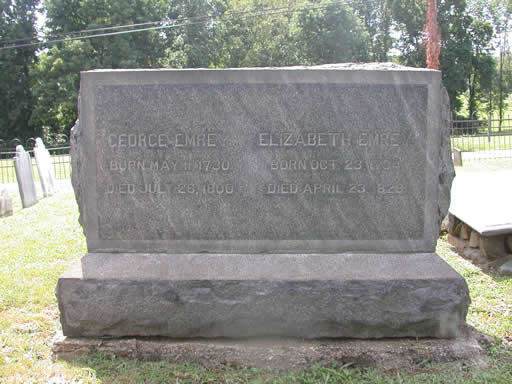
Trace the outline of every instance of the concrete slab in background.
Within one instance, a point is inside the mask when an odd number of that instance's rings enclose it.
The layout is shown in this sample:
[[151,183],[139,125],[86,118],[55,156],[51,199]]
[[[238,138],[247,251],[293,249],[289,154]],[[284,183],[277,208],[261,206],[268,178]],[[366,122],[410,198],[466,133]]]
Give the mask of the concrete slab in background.
[[512,169],[506,169],[489,172],[466,172],[461,170],[457,170],[457,175],[453,183],[451,193],[451,201],[450,212],[482,235],[488,236],[508,233],[512,233]]

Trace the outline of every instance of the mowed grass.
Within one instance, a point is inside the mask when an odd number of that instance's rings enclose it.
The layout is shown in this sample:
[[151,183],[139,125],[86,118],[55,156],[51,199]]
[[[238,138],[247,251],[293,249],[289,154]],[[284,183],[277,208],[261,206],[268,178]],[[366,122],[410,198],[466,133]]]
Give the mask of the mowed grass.
[[44,199],[31,208],[21,210],[18,196],[14,194],[15,216],[0,219],[0,383],[233,383],[462,383],[512,383],[512,350],[508,347],[512,334],[512,279],[484,274],[481,270],[455,254],[442,238],[438,245],[438,253],[467,279],[473,300],[468,317],[468,322],[495,340],[495,345],[489,347],[490,365],[485,369],[457,364],[425,364],[412,372],[388,371],[351,367],[317,367],[299,372],[276,372],[232,367],[219,370],[208,370],[189,364],[177,365],[166,362],[150,362],[128,361],[107,355],[96,355],[70,362],[53,361],[51,354],[52,340],[59,328],[58,311],[54,292],[58,277],[86,252],[85,240],[78,222],[77,207],[70,186],[60,190],[58,195]]

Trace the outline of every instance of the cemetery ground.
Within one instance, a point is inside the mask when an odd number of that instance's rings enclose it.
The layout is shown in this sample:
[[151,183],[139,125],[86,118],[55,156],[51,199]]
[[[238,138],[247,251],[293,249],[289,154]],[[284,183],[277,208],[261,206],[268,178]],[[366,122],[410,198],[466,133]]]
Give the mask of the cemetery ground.
[[[210,371],[190,364],[180,365],[163,362],[130,361],[99,354],[71,361],[53,361],[51,351],[52,341],[60,327],[55,292],[58,277],[86,252],[85,240],[78,222],[78,211],[69,180],[59,181],[57,194],[23,210],[14,184],[8,185],[14,204],[14,215],[0,220],[0,383],[386,383],[512,383],[512,278],[486,273],[456,254],[441,235],[436,251],[465,278],[469,286],[472,300],[467,319],[469,324],[488,337],[485,347],[489,355],[488,367],[472,366],[460,363],[447,363],[441,364],[424,361],[406,370],[388,370],[358,367],[348,364],[338,367],[319,367],[297,372],[280,372],[229,367]],[[482,172],[503,167],[512,167],[512,161],[508,159],[467,164],[456,172]]]

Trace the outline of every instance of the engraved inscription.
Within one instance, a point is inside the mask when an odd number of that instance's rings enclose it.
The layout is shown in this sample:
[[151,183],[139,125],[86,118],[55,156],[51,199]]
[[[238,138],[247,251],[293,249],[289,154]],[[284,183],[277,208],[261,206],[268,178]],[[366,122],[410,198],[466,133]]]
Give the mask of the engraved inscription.
[[270,165],[270,170],[291,171],[319,171],[366,170],[383,170],[400,169],[401,165],[400,158],[396,157],[370,160],[365,161],[356,159],[341,160],[337,159],[302,159],[298,160],[292,159],[279,159],[271,160]]
[[423,221],[417,219],[424,216],[426,147],[426,88],[422,86],[311,84],[217,84],[120,86],[116,85],[99,86],[96,108],[96,143],[101,149],[96,160],[98,208],[100,215],[100,237],[110,240],[313,240],[420,239],[424,234]]
[[367,192],[367,187],[363,184],[350,184],[346,185],[340,184],[312,184],[308,183],[306,184],[292,183],[290,184],[267,184],[264,188],[263,193],[267,195],[293,195],[297,194],[308,195],[316,195],[320,194],[325,195],[363,194]]
[[155,161],[141,160],[111,160],[109,163],[109,170],[113,172],[138,171],[149,171],[172,172],[176,173],[197,171],[202,172],[216,172],[229,171],[231,168],[231,164],[229,160],[188,160],[184,161],[172,160]]
[[173,147],[178,148],[205,147],[217,147],[217,133],[202,133],[198,134],[178,133],[172,135],[168,134],[161,134],[151,133],[149,134],[121,134],[117,135],[111,134],[108,137],[108,147],[122,149],[131,148],[169,148]]
[[122,184],[108,184],[106,192],[108,194],[130,195],[135,194],[169,194],[192,195],[196,194],[221,195],[230,195],[237,191],[241,191],[241,187],[237,187],[233,184],[218,184],[214,183],[196,184],[149,183],[145,184],[137,184],[126,183]]
[[401,145],[402,140],[399,132],[377,132],[379,131],[370,132],[362,131],[355,137],[351,137],[347,132],[320,132],[318,133],[312,132],[296,134],[287,132],[274,133],[266,132],[259,133],[258,138],[258,146],[263,147],[322,147],[340,147],[354,145],[354,146],[371,147],[381,146],[384,147],[397,147]]
[[350,144],[350,139],[344,132],[323,132],[317,133],[313,132],[297,134],[289,133],[278,133],[276,134],[268,132],[263,132],[258,135],[258,145],[261,147],[336,147]]

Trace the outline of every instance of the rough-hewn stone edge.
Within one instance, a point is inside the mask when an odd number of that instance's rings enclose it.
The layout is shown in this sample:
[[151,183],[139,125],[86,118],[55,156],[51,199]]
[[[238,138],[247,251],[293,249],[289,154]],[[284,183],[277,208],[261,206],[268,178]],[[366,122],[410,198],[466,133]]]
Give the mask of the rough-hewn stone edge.
[[54,340],[52,350],[54,359],[70,360],[96,353],[101,353],[132,360],[151,361],[168,361],[172,363],[193,363],[208,369],[218,369],[230,366],[291,371],[310,368],[315,365],[328,366],[352,363],[356,366],[371,366],[389,369],[393,368],[408,369],[418,368],[426,362],[459,362],[483,368],[487,366],[488,358],[483,346],[489,343],[489,338],[466,326],[463,336],[452,340],[429,339],[394,339],[374,340],[322,339],[305,341],[298,339],[259,339],[229,340],[225,339],[207,340],[202,339],[182,340],[163,338],[133,338],[111,339],[63,337],[60,333]]
[[268,71],[297,70],[332,70],[365,71],[396,71],[419,72],[436,72],[436,70],[406,66],[390,62],[356,63],[333,63],[318,65],[307,66],[303,65],[289,66],[252,67],[224,68],[184,68],[180,69],[172,68],[142,69],[144,68],[132,69],[96,69],[82,72],[92,73],[111,72],[146,72],[165,71],[169,72],[176,71],[213,71],[244,71],[248,70],[257,71]]
[[[80,125],[80,116],[79,116],[71,130],[70,141],[71,169],[71,181],[79,209],[79,222],[83,229],[85,228],[85,224],[83,215],[83,211],[85,204],[83,200],[80,183],[83,164],[83,157],[82,148],[80,144],[80,138],[81,134]],[[78,108],[78,113],[80,113],[80,105]],[[80,103],[80,97],[79,99],[78,106]]]
[[442,131],[440,136],[441,138],[441,144],[439,148],[439,156],[440,160],[439,173],[439,200],[438,206],[439,208],[438,217],[439,229],[441,226],[441,222],[446,216],[450,207],[451,191],[452,182],[455,177],[455,173],[450,146],[450,126],[451,122],[450,113],[450,102],[448,92],[443,86],[441,92],[441,127]]
[[[219,256],[219,265],[213,277],[196,270],[198,263],[179,262],[179,258],[174,258],[174,268],[184,271],[153,278],[146,274],[144,279],[92,278],[83,277],[82,262],[75,265],[58,280],[57,295],[64,335],[76,337],[112,337],[162,336],[179,338],[210,337],[298,337],[314,339],[324,337],[378,338],[395,337],[428,337],[451,338],[457,337],[465,319],[470,301],[467,285],[464,279],[436,255],[422,255],[431,261],[431,271],[421,263],[407,262],[405,255],[393,263],[395,274],[380,272],[379,266],[392,262],[394,258],[383,258],[376,267],[351,275],[342,271],[328,259],[316,258],[318,271],[309,275],[290,276],[286,271],[287,263],[277,267],[281,272],[264,279],[261,274],[267,270],[255,264],[253,269],[243,271]],[[359,255],[362,265],[369,265],[363,258],[375,259],[375,255]],[[162,313],[174,314],[172,320],[162,321]],[[339,259],[349,261],[349,255],[339,254]],[[132,268],[140,269],[140,265],[134,262]],[[322,272],[329,268],[334,269],[333,273]],[[165,267],[157,263],[159,270]]]

